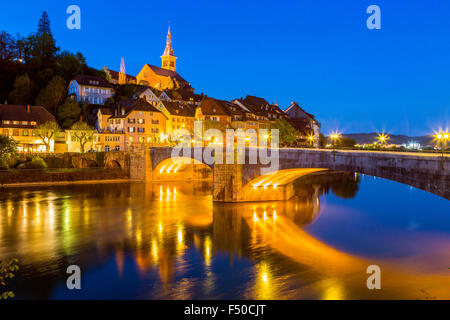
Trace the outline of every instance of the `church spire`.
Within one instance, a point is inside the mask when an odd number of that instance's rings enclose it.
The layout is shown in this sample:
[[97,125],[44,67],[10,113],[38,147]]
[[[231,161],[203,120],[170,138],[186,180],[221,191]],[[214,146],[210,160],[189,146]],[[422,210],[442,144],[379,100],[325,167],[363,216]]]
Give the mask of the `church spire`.
[[177,57],[175,57],[174,52],[172,46],[172,37],[170,28],[170,24],[169,26],[168,33],[167,32],[166,46],[163,55],[161,56],[162,62],[162,68],[174,71],[176,71],[176,61]]

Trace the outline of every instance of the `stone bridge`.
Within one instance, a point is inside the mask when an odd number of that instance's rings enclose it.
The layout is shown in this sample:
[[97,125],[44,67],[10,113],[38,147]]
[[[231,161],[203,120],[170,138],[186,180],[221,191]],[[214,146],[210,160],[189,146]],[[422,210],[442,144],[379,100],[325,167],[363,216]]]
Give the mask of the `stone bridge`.
[[[165,147],[147,149],[144,153],[130,154],[130,178],[149,181],[162,179],[161,175],[175,174],[185,172],[183,168],[192,165],[205,168],[213,171],[213,201],[224,202],[281,200],[289,199],[293,194],[292,182],[302,176],[315,172],[326,170],[334,170],[354,172],[387,179],[415,187],[446,198],[450,200],[450,156],[445,156],[443,169],[440,154],[384,152],[370,151],[357,151],[306,149],[278,149],[279,157],[279,164],[278,169],[267,173],[269,165],[263,165],[259,163],[250,164],[249,151],[257,151],[245,149],[245,164],[226,164],[226,160],[221,164],[206,165],[202,157],[207,148],[191,148],[188,153],[176,158],[172,157],[172,148]],[[187,158],[191,164],[185,163]]]

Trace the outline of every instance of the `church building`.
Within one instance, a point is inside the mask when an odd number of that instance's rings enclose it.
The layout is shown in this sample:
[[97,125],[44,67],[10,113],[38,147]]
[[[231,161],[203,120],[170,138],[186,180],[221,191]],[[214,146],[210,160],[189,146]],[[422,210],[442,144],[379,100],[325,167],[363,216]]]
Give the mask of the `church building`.
[[171,36],[170,25],[167,36],[165,51],[161,57],[162,63],[160,67],[148,64],[145,65],[136,77],[138,85],[147,85],[162,91],[166,89],[171,90],[186,89],[193,90],[189,83],[176,72],[176,68],[177,58],[174,53],[172,46],[172,34]]

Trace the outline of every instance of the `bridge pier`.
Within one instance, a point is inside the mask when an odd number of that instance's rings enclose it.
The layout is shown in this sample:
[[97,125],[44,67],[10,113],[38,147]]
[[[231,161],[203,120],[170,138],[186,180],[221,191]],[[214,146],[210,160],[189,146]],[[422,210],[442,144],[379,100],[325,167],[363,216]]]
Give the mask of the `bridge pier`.
[[213,202],[240,202],[273,201],[288,200],[294,196],[294,188],[292,183],[276,186],[269,186],[265,187],[261,185],[255,188],[253,186],[246,184],[253,178],[259,176],[261,167],[257,165],[227,164],[215,164],[213,172]]

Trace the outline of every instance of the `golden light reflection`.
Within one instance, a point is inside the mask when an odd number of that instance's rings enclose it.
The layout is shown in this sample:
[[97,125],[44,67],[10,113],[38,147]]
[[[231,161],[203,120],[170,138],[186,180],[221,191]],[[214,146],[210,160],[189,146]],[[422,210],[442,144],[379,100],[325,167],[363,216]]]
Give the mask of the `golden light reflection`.
[[264,261],[256,265],[256,276],[254,290],[255,298],[261,300],[268,300],[276,298],[276,294],[275,285],[273,281],[273,275],[270,267],[267,262]]

